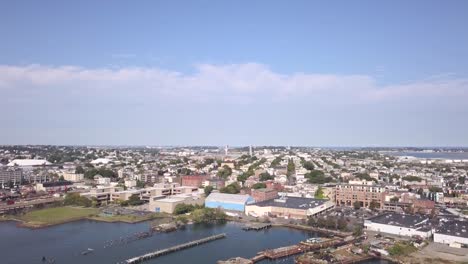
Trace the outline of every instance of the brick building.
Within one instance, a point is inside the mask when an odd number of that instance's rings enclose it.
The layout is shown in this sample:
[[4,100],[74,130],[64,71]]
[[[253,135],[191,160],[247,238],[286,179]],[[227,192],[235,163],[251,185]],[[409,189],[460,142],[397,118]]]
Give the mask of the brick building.
[[251,196],[254,198],[255,202],[259,202],[263,201],[270,200],[277,198],[278,194],[278,193],[276,190],[272,189],[263,188],[261,189],[252,189],[251,192]]
[[267,187],[265,188],[269,189],[273,189],[277,191],[282,191],[284,190],[284,186],[282,184],[275,182],[271,180],[264,182],[265,183]]
[[187,176],[182,176],[181,184],[182,186],[186,186],[201,187],[203,184],[208,178],[206,175],[185,175]]
[[384,187],[377,185],[364,185],[344,184],[340,184],[336,186],[336,205],[343,206],[354,206],[355,202],[359,202],[361,207],[365,207],[368,208],[371,202],[374,201],[378,203],[377,208],[382,208],[384,204],[386,191]]

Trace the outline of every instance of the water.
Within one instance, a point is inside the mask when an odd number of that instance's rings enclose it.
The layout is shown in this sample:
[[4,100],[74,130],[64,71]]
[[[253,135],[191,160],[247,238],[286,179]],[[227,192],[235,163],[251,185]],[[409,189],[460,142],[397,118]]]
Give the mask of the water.
[[425,159],[444,159],[459,160],[468,159],[468,152],[385,152],[386,154],[394,156],[408,156]]
[[[227,238],[215,241],[154,259],[145,263],[171,264],[202,263],[216,263],[216,261],[238,256],[249,258],[254,256],[257,252],[269,248],[274,248],[294,244],[317,234],[284,228],[274,228],[258,232],[252,231],[248,232],[241,230],[241,225],[236,223],[228,223],[224,225],[208,226],[190,226],[185,229],[170,233],[162,233],[126,244],[117,244],[111,247],[104,248],[106,241],[118,239],[122,237],[130,236],[136,232],[148,231],[149,223],[128,224],[122,223],[105,223],[90,221],[79,221],[47,228],[32,230],[18,227],[12,222],[6,222],[0,223],[0,235],[1,263],[10,264],[17,264],[32,263],[42,264],[42,256],[55,259],[55,263],[79,264],[86,263],[116,263],[141,254],[212,235],[222,233],[227,233]],[[293,258],[272,261],[274,263],[294,263]],[[85,255],[80,254],[88,248],[95,249],[92,253]],[[386,262],[372,261],[366,263],[388,263]],[[270,263],[268,260],[261,263]]]

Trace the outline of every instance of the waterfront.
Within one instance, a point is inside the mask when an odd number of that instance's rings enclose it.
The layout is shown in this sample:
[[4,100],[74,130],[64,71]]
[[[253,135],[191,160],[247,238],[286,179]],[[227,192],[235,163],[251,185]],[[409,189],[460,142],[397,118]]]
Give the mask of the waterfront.
[[[227,233],[227,238],[154,259],[144,263],[165,263],[170,264],[195,263],[214,263],[218,260],[226,259],[237,256],[252,257],[259,251],[269,248],[274,248],[293,244],[317,234],[285,228],[274,228],[258,232],[254,231],[249,232],[243,231],[239,223],[228,223],[224,225],[208,226],[190,226],[184,229],[171,233],[160,233],[151,237],[126,243],[116,243],[111,246],[104,247],[109,241],[127,237],[138,232],[147,231],[149,227],[149,222],[135,224],[117,223],[106,223],[85,220],[36,230],[17,227],[15,223],[11,222],[0,223],[0,233],[2,237],[0,244],[2,251],[2,263],[14,264],[27,263],[43,263],[41,260],[42,256],[55,259],[55,263],[117,263],[132,257],[192,240],[220,233]],[[293,263],[292,258],[275,261],[274,263]],[[95,249],[92,253],[85,255],[80,253],[89,248]],[[366,263],[380,263],[378,260]]]
[[393,156],[401,157],[405,157],[405,156],[423,159],[442,159],[455,160],[459,160],[468,159],[468,152],[433,152],[409,151],[405,151],[403,152],[382,152],[382,153]]

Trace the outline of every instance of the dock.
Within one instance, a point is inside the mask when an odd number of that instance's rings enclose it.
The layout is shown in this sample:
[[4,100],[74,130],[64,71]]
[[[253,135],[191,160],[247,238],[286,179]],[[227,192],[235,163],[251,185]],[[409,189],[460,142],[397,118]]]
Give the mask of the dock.
[[319,242],[313,243],[305,242],[301,242],[297,244],[278,248],[274,249],[268,249],[257,253],[257,255],[250,259],[252,263],[256,263],[266,259],[270,260],[274,260],[286,257],[297,255],[303,253],[317,251],[321,249],[328,248],[335,248],[356,242],[360,240],[360,238],[344,239],[338,239],[330,239]]
[[272,225],[268,223],[253,223],[245,225],[242,229],[246,231],[254,230],[257,231],[270,228],[272,227]]
[[135,263],[140,263],[150,259],[157,258],[157,257],[171,253],[185,249],[193,247],[213,241],[227,237],[225,233],[220,233],[222,234],[219,234],[207,237],[182,244],[177,245],[172,247],[152,252],[139,256],[126,260],[124,263],[130,264]]

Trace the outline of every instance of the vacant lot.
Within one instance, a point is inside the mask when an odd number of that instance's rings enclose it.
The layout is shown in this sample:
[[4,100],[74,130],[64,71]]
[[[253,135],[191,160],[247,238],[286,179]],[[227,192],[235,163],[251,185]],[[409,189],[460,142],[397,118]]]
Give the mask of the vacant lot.
[[17,217],[17,219],[23,221],[24,225],[28,227],[39,227],[53,225],[82,219],[98,214],[98,209],[92,208],[63,207],[56,207],[54,208],[50,208],[33,211],[29,212],[24,215]]

